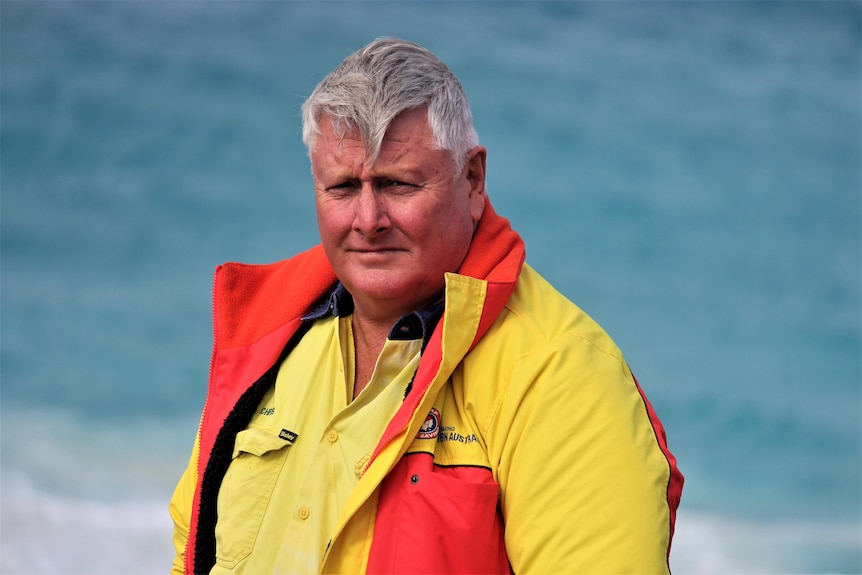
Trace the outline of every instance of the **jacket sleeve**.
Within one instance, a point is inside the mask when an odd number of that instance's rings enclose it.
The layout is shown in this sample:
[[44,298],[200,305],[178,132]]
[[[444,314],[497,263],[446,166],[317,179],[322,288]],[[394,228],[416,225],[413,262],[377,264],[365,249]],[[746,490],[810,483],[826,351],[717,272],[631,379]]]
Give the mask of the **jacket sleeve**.
[[195,440],[190,460],[175,489],[169,505],[169,512],[174,523],[173,538],[175,554],[170,575],[183,575],[185,571],[185,554],[189,533],[194,494],[198,477],[197,469],[199,450],[199,434]]
[[673,517],[678,500],[668,497],[671,473],[678,473],[657,439],[661,424],[651,421],[646,402],[617,349],[602,350],[589,340],[569,336],[566,341],[550,342],[516,361],[511,369],[502,403],[494,416],[491,433],[502,440],[494,442],[491,455],[497,460],[507,550],[513,571],[519,575],[558,573],[667,573]]

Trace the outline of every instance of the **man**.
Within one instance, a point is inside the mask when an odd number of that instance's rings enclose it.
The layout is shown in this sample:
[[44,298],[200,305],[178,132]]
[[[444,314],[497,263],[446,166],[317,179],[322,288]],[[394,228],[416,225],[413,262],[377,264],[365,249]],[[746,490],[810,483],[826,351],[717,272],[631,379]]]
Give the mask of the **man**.
[[217,268],[214,295],[214,343],[208,395],[190,463],[171,501],[176,551],[173,573],[464,573],[665,572],[683,479],[665,443],[664,432],[616,346],[596,324],[524,263],[524,242],[492,208],[485,191],[486,148],[480,147],[462,86],[448,68],[426,49],[397,39],[381,39],[350,56],[318,85],[303,107],[303,138],[310,152],[321,246],[272,265],[228,264]]

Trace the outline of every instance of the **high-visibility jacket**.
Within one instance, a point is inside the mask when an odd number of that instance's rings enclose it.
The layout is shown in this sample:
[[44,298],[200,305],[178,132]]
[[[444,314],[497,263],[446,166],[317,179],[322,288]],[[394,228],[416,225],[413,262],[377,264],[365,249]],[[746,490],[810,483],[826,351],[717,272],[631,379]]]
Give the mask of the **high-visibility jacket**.
[[[446,275],[444,314],[426,347],[400,409],[389,422],[342,512],[321,566],[321,573],[586,573],[668,573],[668,558],[683,479],[667,446],[665,432],[616,345],[597,324],[525,264],[522,238],[487,203],[468,254],[459,271]],[[208,573],[216,560],[216,503],[221,482],[231,461],[236,434],[245,428],[284,359],[307,330],[301,317],[330,292],[337,281],[320,245],[288,260],[266,265],[225,264],[217,269],[214,290],[214,344],[207,397],[191,460],[171,500],[176,556],[173,573]],[[275,534],[257,533],[253,545],[280,545]],[[251,487],[249,497],[267,497]]]

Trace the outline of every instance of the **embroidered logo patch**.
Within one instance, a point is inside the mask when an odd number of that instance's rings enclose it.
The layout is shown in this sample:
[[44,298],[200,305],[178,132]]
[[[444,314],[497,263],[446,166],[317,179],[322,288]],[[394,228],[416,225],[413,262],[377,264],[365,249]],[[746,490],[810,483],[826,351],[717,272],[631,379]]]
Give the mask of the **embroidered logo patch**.
[[279,434],[280,438],[292,444],[297,440],[298,434],[294,432],[290,431],[286,429],[282,429]]
[[437,409],[432,407],[432,408],[419,430],[416,437],[419,439],[429,439],[437,437],[440,427],[440,415]]

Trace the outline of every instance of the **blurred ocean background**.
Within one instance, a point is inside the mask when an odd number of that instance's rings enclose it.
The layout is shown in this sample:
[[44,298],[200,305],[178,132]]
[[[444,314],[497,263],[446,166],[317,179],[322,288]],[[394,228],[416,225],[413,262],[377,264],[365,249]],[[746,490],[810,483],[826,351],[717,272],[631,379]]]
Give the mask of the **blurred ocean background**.
[[34,2],[2,0],[0,9],[0,211],[2,215],[2,450],[0,454],[0,572],[7,575],[167,573],[173,555],[167,501],[188,457],[206,387],[211,340],[210,301],[212,270],[221,261],[269,262],[317,244],[309,165],[300,138],[299,105],[317,82],[349,53],[378,36],[398,35],[425,45],[441,56],[464,82],[488,157],[489,197],[527,241],[528,261],[608,330],[620,345],[661,418],[687,480],[670,563],[677,574],[740,573],[861,573],[860,542],[860,200],[861,2],[411,2],[139,1]]

